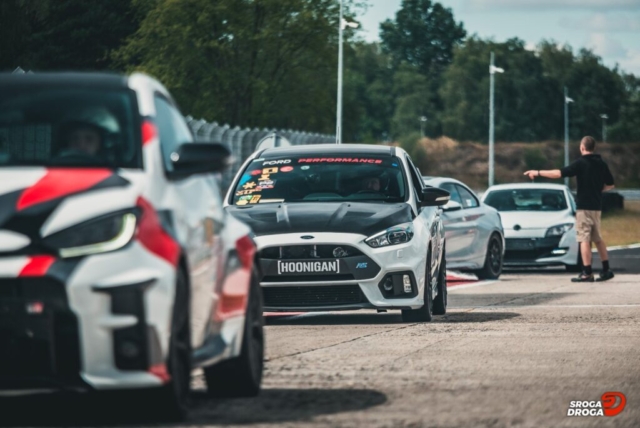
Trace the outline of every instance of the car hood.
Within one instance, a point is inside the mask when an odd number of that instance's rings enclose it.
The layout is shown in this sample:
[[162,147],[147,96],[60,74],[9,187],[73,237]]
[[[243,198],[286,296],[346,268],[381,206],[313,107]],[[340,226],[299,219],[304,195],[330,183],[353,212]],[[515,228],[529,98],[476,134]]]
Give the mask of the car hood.
[[521,227],[519,229],[527,230],[528,229],[546,229],[561,224],[570,223],[574,223],[575,219],[567,209],[563,211],[544,212],[538,211],[501,211],[500,214],[504,230],[513,230],[516,225]]
[[297,203],[261,204],[241,207],[233,206],[227,207],[228,211],[237,218],[249,225],[256,235],[268,235],[290,233],[332,232],[345,233],[354,233],[369,236],[393,226],[413,221],[413,215],[410,205],[403,203],[386,204],[349,202],[337,203],[316,203]]

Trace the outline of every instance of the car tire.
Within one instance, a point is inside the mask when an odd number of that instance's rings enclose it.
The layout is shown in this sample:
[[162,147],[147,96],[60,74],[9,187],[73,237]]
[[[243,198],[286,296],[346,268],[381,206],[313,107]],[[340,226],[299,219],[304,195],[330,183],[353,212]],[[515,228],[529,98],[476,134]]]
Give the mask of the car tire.
[[433,315],[445,315],[447,306],[447,286],[445,249],[443,247],[443,252],[442,259],[439,271],[438,280],[438,294],[433,302]]
[[260,391],[264,364],[264,326],[262,292],[260,288],[258,271],[254,268],[252,273],[240,355],[236,358],[230,359],[204,369],[206,383],[209,394],[218,397],[250,397],[258,395]]
[[424,304],[421,308],[413,310],[414,309],[402,309],[402,318],[403,322],[430,322],[433,317],[433,305],[431,285],[431,277],[430,266],[431,252],[430,249],[427,255],[425,278]]
[[565,265],[566,271],[569,272],[574,273],[578,273],[582,272],[583,268],[582,257],[581,258],[580,248],[578,248],[578,250],[577,261],[575,265]]
[[191,341],[189,299],[189,289],[186,274],[182,268],[177,271],[176,287],[171,324],[171,336],[169,340],[169,348],[167,362],[167,370],[171,380],[159,390],[155,392],[154,402],[152,411],[163,420],[175,422],[184,420],[188,412],[192,366],[191,360],[192,352]]
[[479,279],[484,280],[494,280],[499,278],[502,272],[504,260],[503,259],[503,246],[502,241],[497,234],[493,234],[490,238],[487,246],[487,250],[485,258],[485,262],[483,268],[474,272]]

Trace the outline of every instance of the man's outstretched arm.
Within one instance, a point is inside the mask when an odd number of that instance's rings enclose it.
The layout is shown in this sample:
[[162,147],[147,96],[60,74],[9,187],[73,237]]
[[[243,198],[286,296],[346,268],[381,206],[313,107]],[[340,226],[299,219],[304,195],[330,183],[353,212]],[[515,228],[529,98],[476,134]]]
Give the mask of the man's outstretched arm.
[[536,177],[542,177],[552,179],[557,179],[562,178],[561,172],[558,168],[554,170],[530,170],[525,172],[524,175],[528,176],[532,181]]

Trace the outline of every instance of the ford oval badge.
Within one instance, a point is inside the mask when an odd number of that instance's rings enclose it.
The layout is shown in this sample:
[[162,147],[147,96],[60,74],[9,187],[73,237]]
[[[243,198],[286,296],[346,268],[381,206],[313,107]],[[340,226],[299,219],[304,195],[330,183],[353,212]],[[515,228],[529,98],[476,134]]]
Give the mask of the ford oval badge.
[[310,239],[314,239],[314,236],[309,235],[308,235],[301,236],[301,239],[310,240]]

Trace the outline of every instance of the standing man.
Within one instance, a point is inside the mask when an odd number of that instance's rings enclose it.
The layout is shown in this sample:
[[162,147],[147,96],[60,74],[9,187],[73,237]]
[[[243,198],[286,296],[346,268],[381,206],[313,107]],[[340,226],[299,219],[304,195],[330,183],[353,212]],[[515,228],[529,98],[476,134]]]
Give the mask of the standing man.
[[614,189],[614,180],[608,166],[598,154],[594,154],[596,142],[593,137],[587,136],[582,139],[580,146],[582,157],[562,169],[537,171],[531,170],[523,173],[532,180],[536,177],[543,177],[553,179],[568,177],[577,177],[577,200],[576,231],[583,263],[583,272],[576,278],[572,279],[573,282],[593,282],[591,242],[595,243],[602,262],[603,268],[600,273],[598,281],[604,281],[614,278],[614,273],[610,270],[606,245],[600,234],[600,229],[602,205],[602,192]]

